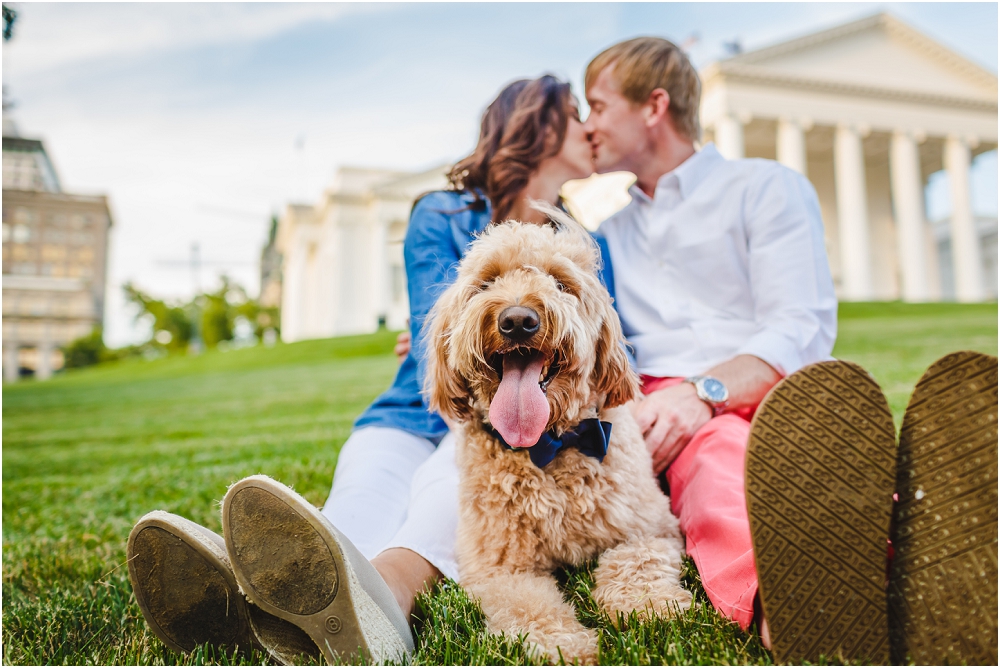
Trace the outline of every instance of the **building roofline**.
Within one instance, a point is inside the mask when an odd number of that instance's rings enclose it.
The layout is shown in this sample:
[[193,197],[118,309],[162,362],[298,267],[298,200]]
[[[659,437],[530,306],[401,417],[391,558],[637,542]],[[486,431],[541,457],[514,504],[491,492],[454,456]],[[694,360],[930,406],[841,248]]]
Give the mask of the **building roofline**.
[[707,81],[719,75],[732,81],[753,83],[793,88],[797,90],[807,90],[907,102],[913,102],[931,105],[987,112],[998,113],[998,106],[996,98],[978,98],[930,93],[905,89],[899,89],[848,82],[840,80],[819,78],[815,76],[801,76],[762,66],[728,60],[712,64],[703,71],[703,78]]
[[2,190],[4,199],[10,194],[16,196],[20,196],[34,198],[44,198],[76,203],[102,204],[110,210],[108,199],[107,195],[101,194],[90,195],[69,193],[61,191],[56,192],[37,190],[28,190],[5,188]]
[[400,196],[395,191],[401,186],[405,186],[408,182],[417,181],[433,176],[444,175],[449,171],[453,163],[449,162],[445,162],[417,172],[405,173],[399,178],[381,183],[372,188],[372,193],[380,195]]
[[8,136],[6,135],[2,137],[2,150],[7,151],[36,152],[45,153],[43,142],[37,139],[30,139],[18,136]]
[[718,62],[720,65],[728,63],[750,65],[756,64],[762,60],[799,51],[855,34],[880,27],[893,36],[899,38],[972,79],[984,86],[997,89],[997,75],[936,41],[890,14],[882,12],[852,22],[733,56]]
[[337,168],[337,173],[346,173],[373,174],[384,175],[388,177],[403,176],[409,173],[405,171],[384,168],[355,166],[349,165],[344,165]]

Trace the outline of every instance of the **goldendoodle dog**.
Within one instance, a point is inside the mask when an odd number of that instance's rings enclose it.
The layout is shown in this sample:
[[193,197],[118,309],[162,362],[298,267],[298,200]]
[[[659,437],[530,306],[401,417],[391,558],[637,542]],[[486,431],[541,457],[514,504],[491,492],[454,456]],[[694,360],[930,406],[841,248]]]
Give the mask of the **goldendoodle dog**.
[[642,436],[626,405],[636,395],[639,380],[629,364],[621,328],[608,293],[598,278],[600,254],[589,233],[559,211],[546,209],[556,224],[546,226],[509,222],[491,228],[475,241],[459,267],[457,281],[441,296],[429,319],[426,393],[431,406],[451,423],[458,439],[457,458],[461,478],[458,556],[462,585],[480,601],[491,631],[516,637],[525,633],[528,648],[542,650],[550,660],[593,662],[597,659],[597,635],[578,621],[573,606],[565,601],[551,572],[559,566],[582,564],[599,555],[593,599],[616,620],[618,613],[670,614],[690,606],[691,596],[679,583],[684,543],[667,497],[659,490]]

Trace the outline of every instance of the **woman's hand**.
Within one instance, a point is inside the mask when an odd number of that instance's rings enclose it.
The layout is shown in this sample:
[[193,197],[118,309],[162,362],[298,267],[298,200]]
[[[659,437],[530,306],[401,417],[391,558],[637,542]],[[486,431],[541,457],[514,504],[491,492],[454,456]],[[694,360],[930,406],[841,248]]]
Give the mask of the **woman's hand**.
[[409,330],[405,330],[399,333],[394,349],[394,353],[397,357],[400,364],[403,362],[409,353],[411,348],[411,334]]

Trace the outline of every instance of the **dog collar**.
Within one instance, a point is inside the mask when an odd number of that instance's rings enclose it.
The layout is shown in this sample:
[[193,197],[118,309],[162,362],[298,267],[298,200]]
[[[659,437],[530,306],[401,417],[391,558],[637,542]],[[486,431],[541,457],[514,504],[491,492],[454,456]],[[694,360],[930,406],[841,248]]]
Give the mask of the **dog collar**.
[[[599,462],[603,462],[611,436],[612,423],[593,418],[589,418],[582,421],[572,429],[557,437],[552,431],[544,432],[536,444],[527,448],[517,448],[527,450],[531,460],[537,467],[542,468],[554,459],[559,450],[568,447],[575,447],[583,454],[596,458]],[[487,425],[489,431],[504,446],[509,449],[514,449],[506,443],[501,434],[490,425]]]

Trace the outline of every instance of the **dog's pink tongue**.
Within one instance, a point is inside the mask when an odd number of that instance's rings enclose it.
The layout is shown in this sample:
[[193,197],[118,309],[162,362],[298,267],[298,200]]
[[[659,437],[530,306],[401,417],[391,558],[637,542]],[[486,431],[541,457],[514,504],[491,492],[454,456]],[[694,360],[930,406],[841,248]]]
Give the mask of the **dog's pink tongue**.
[[539,354],[529,358],[513,354],[504,355],[503,366],[503,374],[499,388],[490,405],[489,416],[491,424],[500,433],[507,444],[513,447],[529,447],[534,445],[545,430],[550,415],[548,403],[544,393],[539,385],[539,378],[544,362],[543,356]]

